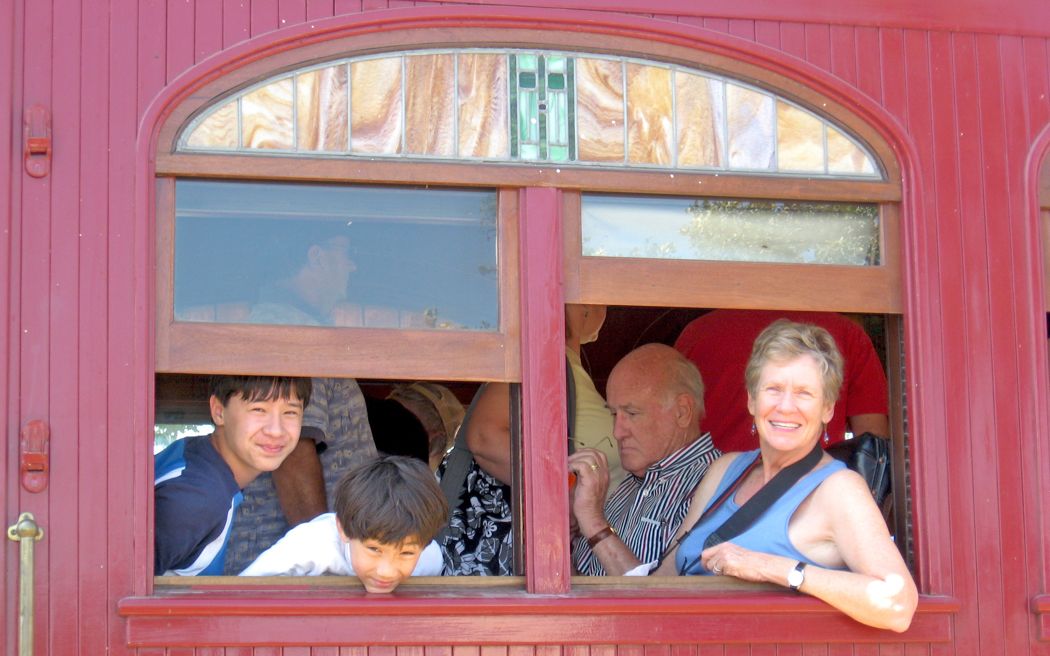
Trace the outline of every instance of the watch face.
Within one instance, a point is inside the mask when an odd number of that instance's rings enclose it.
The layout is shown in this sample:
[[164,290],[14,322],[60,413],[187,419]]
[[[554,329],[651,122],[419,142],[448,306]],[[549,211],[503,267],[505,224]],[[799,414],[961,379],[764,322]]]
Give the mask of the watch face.
[[796,589],[804,582],[804,575],[801,567],[805,567],[800,562],[800,566],[796,566],[788,575],[787,580],[790,587]]

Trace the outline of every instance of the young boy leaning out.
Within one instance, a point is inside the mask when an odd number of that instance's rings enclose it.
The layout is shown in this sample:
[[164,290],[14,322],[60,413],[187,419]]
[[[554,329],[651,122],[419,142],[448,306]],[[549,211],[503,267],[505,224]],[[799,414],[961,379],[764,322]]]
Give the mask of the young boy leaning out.
[[446,500],[432,472],[420,460],[402,456],[382,456],[351,468],[338,483],[334,499],[334,512],[323,514],[309,522],[295,527],[244,570],[241,576],[296,576],[330,574],[358,576],[369,593],[390,593],[410,575],[421,576],[441,575],[442,557],[434,538],[447,521],[448,511]]

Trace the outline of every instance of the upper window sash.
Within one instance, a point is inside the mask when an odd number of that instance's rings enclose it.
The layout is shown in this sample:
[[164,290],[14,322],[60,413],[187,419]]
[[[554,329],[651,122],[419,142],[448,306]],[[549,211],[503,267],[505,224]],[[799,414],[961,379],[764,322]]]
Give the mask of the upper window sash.
[[827,118],[787,98],[736,79],[708,71],[635,58],[556,51],[463,49],[416,51],[337,59],[273,76],[224,97],[203,108],[178,135],[176,152],[539,163],[573,166],[660,169],[872,180],[884,180],[878,160],[859,138]]

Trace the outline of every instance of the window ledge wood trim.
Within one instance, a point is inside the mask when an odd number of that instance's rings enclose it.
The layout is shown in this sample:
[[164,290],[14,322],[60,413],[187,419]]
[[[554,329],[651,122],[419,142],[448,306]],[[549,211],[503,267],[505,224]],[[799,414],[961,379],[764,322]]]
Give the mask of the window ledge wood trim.
[[554,187],[602,192],[689,195],[860,202],[899,202],[901,198],[900,182],[872,181],[821,177],[764,175],[760,173],[669,169],[635,170],[575,164],[525,162],[493,164],[480,161],[433,161],[411,160],[398,157],[313,157],[303,154],[163,154],[158,154],[156,172],[160,176],[312,182],[371,182],[388,184],[527,187]]
[[855,266],[676,260],[631,258],[579,257],[578,283],[569,286],[568,293],[578,293],[577,297],[567,295],[566,302],[618,305],[722,307],[729,308],[761,307],[780,310],[797,309],[834,309],[841,312],[860,312],[876,314],[901,314],[902,308],[900,272],[891,266]]
[[[118,613],[127,619],[127,640],[130,647],[442,644],[446,645],[723,643],[740,641],[830,643],[944,643],[952,639],[952,625],[961,605],[955,598],[923,595],[910,629],[902,635],[861,625],[814,598],[777,591],[751,593],[707,591],[681,596],[658,595],[645,588],[566,596],[530,595],[525,593],[485,595],[463,586],[459,597],[448,587],[439,596],[400,591],[383,599],[361,592],[352,597],[345,592],[321,598],[315,589],[265,597],[256,590],[196,592],[192,594],[125,598],[118,603]],[[492,622],[478,620],[481,615],[494,618]]]
[[[165,336],[157,352],[157,371],[173,373],[229,373],[331,377],[455,380],[516,380],[520,377],[516,341],[497,333],[458,331],[353,328],[176,322],[163,331]],[[391,357],[392,353],[412,353],[412,361]]]

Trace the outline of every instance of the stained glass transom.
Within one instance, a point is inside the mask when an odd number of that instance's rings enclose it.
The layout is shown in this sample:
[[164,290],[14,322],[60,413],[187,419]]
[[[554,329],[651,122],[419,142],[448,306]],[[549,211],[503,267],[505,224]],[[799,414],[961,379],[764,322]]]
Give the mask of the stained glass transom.
[[576,53],[540,51],[455,50],[411,52],[342,59],[276,76],[222,99],[200,113],[180,135],[179,152],[227,152],[347,157],[535,162],[608,167],[682,169],[881,179],[874,155],[856,139],[824,117],[766,90],[709,72],[651,61]]

